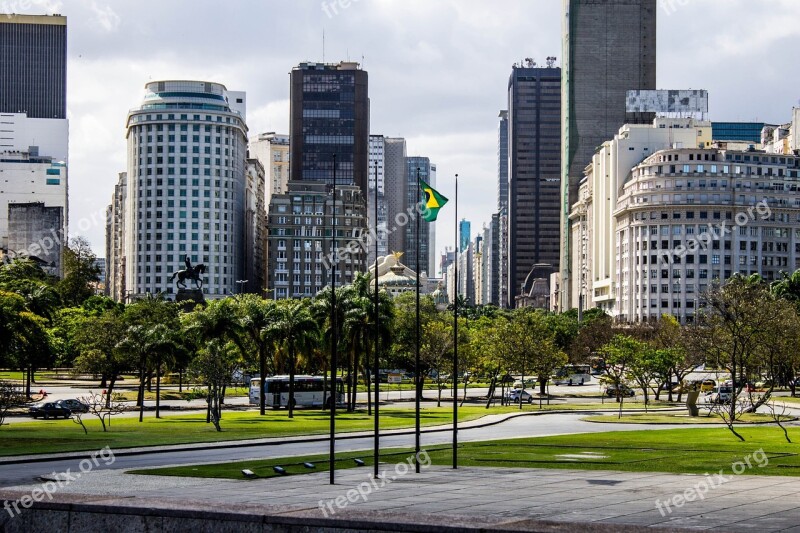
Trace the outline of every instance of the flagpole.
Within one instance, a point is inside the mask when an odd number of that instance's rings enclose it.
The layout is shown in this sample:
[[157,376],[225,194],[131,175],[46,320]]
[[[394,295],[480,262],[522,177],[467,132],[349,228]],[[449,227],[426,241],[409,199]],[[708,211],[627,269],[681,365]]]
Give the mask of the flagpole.
[[[420,323],[420,225],[421,211],[418,207],[416,211],[416,263],[416,332],[415,355],[415,423],[415,465],[416,473],[420,473],[421,467],[419,462],[420,446],[420,398],[421,394],[420,365],[420,333],[421,328]],[[417,166],[417,190],[416,201],[419,205],[421,195],[420,174],[420,168]]]
[[458,174],[455,174],[455,197],[454,202],[455,208],[454,212],[455,228],[455,239],[456,249],[454,265],[455,288],[454,311],[454,340],[453,363],[453,430],[452,439],[453,443],[452,454],[452,465],[453,469],[457,469],[458,437],[457,439],[458,423],[458,400],[457,396],[458,388],[457,378],[458,366],[458,293],[459,282],[458,273],[458,247],[459,243],[458,226]]
[[330,319],[331,327],[331,386],[332,394],[331,398],[330,415],[329,460],[329,484],[335,484],[335,420],[337,397],[337,384],[336,380],[337,366],[337,332],[336,309],[336,297],[335,293],[336,285],[336,267],[338,259],[338,255],[336,252],[336,154],[333,154],[333,179],[332,226],[331,245],[332,243],[331,258],[332,256],[331,265],[332,274],[331,287],[331,315]]
[[380,334],[379,329],[379,296],[378,273],[378,253],[379,249],[378,222],[378,165],[376,160],[375,169],[375,204],[374,208],[375,222],[375,255],[374,274],[375,278],[374,283],[374,308],[375,313],[374,320],[375,328],[374,351],[374,366],[373,371],[375,383],[374,396],[374,478],[379,478],[380,441],[379,406],[379,338]]

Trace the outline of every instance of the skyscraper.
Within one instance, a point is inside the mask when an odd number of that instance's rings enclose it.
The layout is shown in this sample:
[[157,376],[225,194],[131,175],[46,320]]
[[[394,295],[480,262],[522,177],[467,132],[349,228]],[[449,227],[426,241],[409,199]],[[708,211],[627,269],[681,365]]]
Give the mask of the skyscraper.
[[[384,167],[385,196],[387,211],[387,251],[390,253],[395,251],[402,252],[406,250],[405,237],[405,228],[397,228],[399,213],[406,213],[408,196],[406,157],[406,141],[402,138],[393,138],[385,137],[384,142]],[[407,258],[402,261],[407,264]]]
[[[66,18],[61,16],[36,16],[7,14],[0,17],[0,121],[2,125],[0,136],[0,168],[5,184],[0,189],[0,254],[12,257],[33,256],[47,264],[50,273],[60,276],[62,247],[66,239],[68,220],[68,155],[69,125],[66,116]],[[47,218],[46,232],[40,224]]]
[[0,113],[25,113],[29,118],[66,119],[67,26],[65,16],[40,16],[5,14],[0,19]]
[[[429,157],[413,156],[406,158],[406,171],[407,205],[409,210],[424,200],[424,196],[418,185],[418,178],[433,187],[436,187],[436,165],[431,163]],[[435,249],[434,235],[435,222],[429,223],[421,220],[419,240],[420,263],[419,272],[426,273],[429,277],[433,277],[436,270],[434,249]],[[403,262],[412,270],[416,270],[417,244],[416,223],[413,217],[408,217],[409,222],[402,228],[397,229],[405,232],[405,257]]]
[[508,259],[507,301],[510,306],[515,306],[515,299],[535,265],[547,264],[555,272],[559,261],[560,158],[561,154],[560,122],[561,102],[561,69],[553,67],[538,68],[530,64],[525,67],[515,65],[508,82],[508,144],[509,148]]
[[[204,292],[211,299],[240,292],[235,282],[244,279],[246,255],[246,201],[259,191],[257,183],[246,196],[247,127],[245,121],[245,93],[228,91],[224,85],[210,82],[180,80],[147,82],[145,96],[141,105],[129,113],[127,120],[128,164],[127,178],[125,288],[134,297],[145,293],[174,292],[171,274],[184,267],[184,258],[188,255],[193,264],[204,264],[206,268]],[[252,205],[258,205],[257,199],[252,197]]]
[[499,113],[498,136],[498,146],[497,150],[498,160],[498,196],[497,207],[498,211],[508,207],[508,111],[504,110]]
[[[562,126],[563,156],[561,195],[561,309],[569,309],[568,296],[570,289],[570,236],[568,219],[571,205],[578,199],[578,188],[584,169],[591,161],[595,149],[605,141],[612,138],[623,124],[637,121],[626,119],[626,91],[656,88],[656,0],[618,0],[599,2],[595,0],[563,0],[564,11],[563,40]],[[653,117],[641,117],[641,122],[649,122]]]
[[[385,193],[386,141],[384,135],[369,135],[369,173],[368,180],[369,194],[367,200],[367,208],[368,230],[378,242],[378,257],[388,256],[387,227],[387,216],[388,212]],[[371,241],[367,253],[367,264],[373,264],[376,258],[374,245]],[[377,191],[378,217],[376,227],[375,215],[376,187]]]
[[268,206],[272,194],[282,194],[288,191],[290,164],[289,151],[290,147],[289,136],[272,132],[260,134],[250,141],[249,148],[250,156],[259,160],[264,167],[266,183],[265,192],[265,202]]
[[468,221],[462,218],[462,219],[459,223],[459,252],[465,251],[469,245],[471,240],[471,225],[470,221]]
[[291,71],[290,141],[291,145],[291,181],[319,181],[331,185],[333,181],[333,155],[336,154],[336,173],[337,185],[355,185],[361,188],[363,199],[368,195],[369,102],[368,97],[368,73],[352,62],[341,62],[337,64],[302,63]]

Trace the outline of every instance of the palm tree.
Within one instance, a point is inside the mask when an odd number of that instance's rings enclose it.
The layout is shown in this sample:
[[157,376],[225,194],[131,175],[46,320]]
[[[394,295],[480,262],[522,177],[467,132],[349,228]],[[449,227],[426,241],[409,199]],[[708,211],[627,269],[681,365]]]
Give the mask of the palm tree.
[[[333,336],[333,330],[331,327],[331,289],[329,286],[324,288],[317,294],[312,302],[310,310],[317,323],[322,335],[324,343],[327,347],[327,352],[330,353]],[[336,338],[340,340],[343,338],[345,315],[350,306],[350,300],[353,293],[352,286],[336,287],[336,308],[335,312],[336,328]],[[343,344],[337,342],[337,353],[341,351]],[[338,364],[336,369],[332,369],[335,376],[339,372]],[[336,386],[333,382],[330,390],[335,390]],[[335,396],[335,393],[329,396],[325,394],[326,398]],[[327,399],[325,405],[327,407]]]
[[129,327],[126,334],[120,342],[118,348],[129,355],[135,362],[139,375],[139,387],[138,391],[139,407],[139,421],[143,422],[144,398],[145,384],[148,371],[154,367],[157,381],[156,402],[156,417],[160,418],[160,367],[168,353],[176,348],[175,335],[174,331],[165,324],[158,324],[151,326],[137,324]]
[[270,334],[270,326],[277,319],[277,312],[275,302],[271,300],[265,300],[256,295],[246,294],[237,297],[237,303],[242,331],[256,347],[258,352],[260,384],[260,414],[264,416],[266,400],[265,383],[267,371],[267,356],[270,349],[274,347],[276,338]]
[[297,362],[297,354],[298,348],[307,348],[319,339],[319,327],[304,301],[285,300],[278,306],[276,320],[267,327],[266,334],[276,335],[282,338],[287,350],[289,369],[289,399],[288,404],[289,418],[293,418],[294,401],[294,379]]
[[775,281],[770,285],[770,289],[773,294],[778,297],[794,302],[800,301],[800,270],[796,270],[793,274],[789,274],[786,272],[781,272],[781,279]]

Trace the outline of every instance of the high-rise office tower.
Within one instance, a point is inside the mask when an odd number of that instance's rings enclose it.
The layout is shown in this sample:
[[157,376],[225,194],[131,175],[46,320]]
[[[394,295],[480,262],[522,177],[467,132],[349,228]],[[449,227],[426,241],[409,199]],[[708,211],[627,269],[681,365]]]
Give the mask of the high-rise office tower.
[[[407,155],[405,138],[393,138],[385,137],[384,142],[384,170],[385,196],[387,211],[387,252],[402,252],[406,250],[405,238],[406,234],[404,227],[398,227],[398,222],[404,218],[398,215],[402,213],[406,214],[408,194],[406,159]],[[407,265],[407,257],[402,260]]]
[[29,118],[66,119],[66,97],[67,35],[66,16],[40,16],[5,14],[0,18],[0,113],[25,113]]
[[513,307],[522,287],[535,265],[547,264],[555,271],[559,263],[560,195],[560,163],[561,149],[560,126],[561,100],[561,69],[550,66],[539,68],[530,63],[526,67],[515,66],[509,79],[508,88],[509,201],[508,212],[508,261],[507,302]]
[[125,261],[126,254],[125,249],[125,209],[127,201],[127,173],[121,171],[113,192],[111,202],[107,208],[106,213],[106,265],[107,273],[106,278],[105,295],[117,301],[126,302]]
[[[387,208],[385,183],[386,151],[386,138],[381,135],[369,135],[369,165],[367,209],[368,231],[377,242],[378,248],[378,257],[383,257],[389,254],[387,238]],[[375,242],[367,241],[369,245],[367,252],[367,264],[373,264],[376,258],[375,251]],[[376,200],[378,209],[377,227],[375,219],[375,206]]]
[[497,150],[498,160],[498,196],[497,207],[498,211],[508,207],[508,111],[504,110],[499,113],[498,136],[498,146]]
[[361,188],[363,198],[367,197],[369,124],[368,73],[352,62],[341,62],[337,64],[302,63],[291,71],[290,137],[292,158],[291,163],[291,181],[316,181],[334,184],[333,155],[336,155],[336,175],[337,185],[355,185]]
[[471,223],[465,219],[461,218],[463,219],[459,222],[459,252],[465,251],[469,245],[471,240]]
[[[51,274],[60,275],[62,248],[67,236],[68,210],[68,152],[69,126],[66,116],[66,18],[61,16],[36,16],[8,14],[0,17],[0,121],[2,125],[0,136],[0,171],[4,177],[4,185],[0,190],[0,256],[37,258]],[[40,224],[46,217],[48,226],[44,228]]]
[[[431,163],[428,157],[413,156],[406,158],[406,169],[407,205],[409,210],[413,208],[412,214],[416,214],[416,205],[424,201],[424,195],[418,185],[418,178],[432,187],[436,187],[436,165]],[[419,274],[424,273],[431,277],[436,270],[435,245],[435,222],[420,221],[419,246],[420,258]],[[416,223],[413,217],[409,216],[405,228],[397,228],[405,233],[405,257],[403,263],[413,270],[416,270],[417,244]]]
[[125,282],[127,291],[134,297],[145,293],[174,292],[171,273],[183,268],[186,255],[195,264],[206,265],[204,292],[208,298],[220,298],[240,291],[237,281],[244,280],[246,256],[246,188],[247,128],[245,120],[245,93],[228,91],[224,85],[209,82],[180,80],[148,82],[142,104],[127,115],[128,164],[127,177]]
[[562,309],[568,309],[571,277],[569,217],[570,207],[578,198],[578,188],[585,167],[590,163],[596,147],[614,136],[624,123],[652,121],[653,116],[643,116],[638,121],[626,116],[626,94],[628,90],[656,89],[656,0],[616,0],[599,2],[595,0],[563,0],[564,12],[563,36],[562,131],[563,145],[561,199],[561,255],[560,270],[561,282],[560,297]]

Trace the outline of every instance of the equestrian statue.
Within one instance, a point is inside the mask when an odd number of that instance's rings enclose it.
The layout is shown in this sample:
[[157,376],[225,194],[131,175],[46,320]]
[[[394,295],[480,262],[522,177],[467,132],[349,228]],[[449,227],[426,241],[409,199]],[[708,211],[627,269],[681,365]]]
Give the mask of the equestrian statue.
[[205,273],[206,269],[205,264],[199,264],[195,266],[192,266],[190,258],[187,254],[185,258],[185,264],[186,268],[173,273],[170,281],[174,281],[177,276],[176,286],[180,289],[186,289],[187,287],[185,281],[189,280],[193,281],[195,285],[195,289],[200,290],[203,286],[201,275]]

